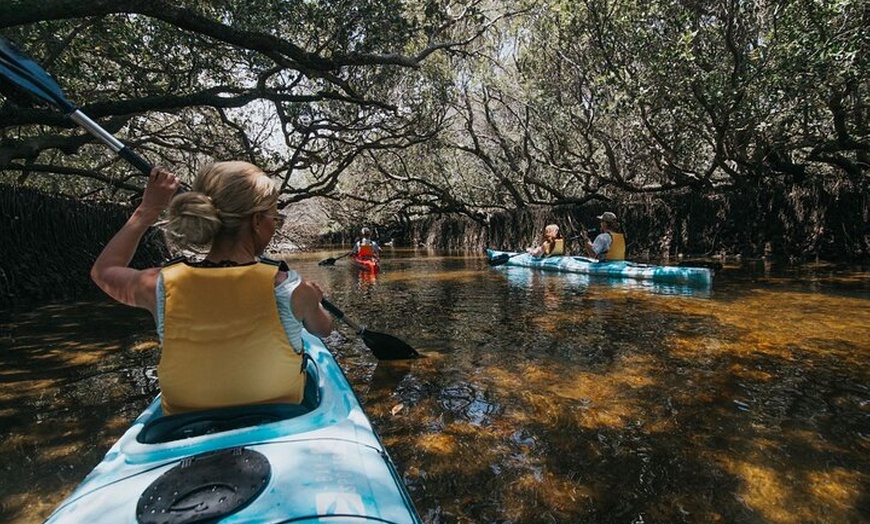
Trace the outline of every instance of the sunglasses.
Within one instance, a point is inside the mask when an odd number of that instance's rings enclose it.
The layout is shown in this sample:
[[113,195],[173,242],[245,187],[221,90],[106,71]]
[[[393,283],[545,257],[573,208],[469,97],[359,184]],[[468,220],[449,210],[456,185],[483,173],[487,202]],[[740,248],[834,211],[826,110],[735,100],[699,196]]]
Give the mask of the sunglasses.
[[268,214],[264,213],[264,216],[272,218],[275,221],[277,228],[282,228],[287,218],[286,215],[280,213],[278,214]]

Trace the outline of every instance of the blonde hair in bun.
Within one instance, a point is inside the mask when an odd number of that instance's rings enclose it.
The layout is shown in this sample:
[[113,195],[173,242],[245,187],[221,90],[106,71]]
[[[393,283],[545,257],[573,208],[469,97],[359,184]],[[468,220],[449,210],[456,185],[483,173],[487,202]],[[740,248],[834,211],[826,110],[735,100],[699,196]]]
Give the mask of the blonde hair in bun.
[[236,236],[248,217],[256,213],[269,210],[278,200],[278,189],[271,179],[255,165],[240,161],[216,162],[206,166],[199,172],[190,191],[176,195],[170,204],[165,229],[170,241],[184,248],[203,248],[209,246],[218,235]]

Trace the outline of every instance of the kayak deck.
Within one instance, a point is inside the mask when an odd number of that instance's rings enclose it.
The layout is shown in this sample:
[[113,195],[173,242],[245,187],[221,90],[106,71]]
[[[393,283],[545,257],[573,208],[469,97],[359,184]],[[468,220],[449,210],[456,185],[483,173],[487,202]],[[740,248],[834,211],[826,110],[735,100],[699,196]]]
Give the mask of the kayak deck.
[[[247,505],[221,518],[219,522],[334,522],[337,517],[353,522],[421,523],[409,495],[385,449],[376,434],[339,366],[319,339],[304,332],[306,351],[312,358],[308,365],[310,386],[306,395],[311,404],[282,414],[279,409],[264,424],[254,416],[255,424],[165,442],[153,428],[164,420],[187,416],[163,417],[158,396],[108,452],[102,461],[48,519],[47,523],[84,522],[141,523],[136,512],[141,496],[171,470],[176,473],[187,464],[221,450],[240,449],[266,459],[270,470],[267,484]],[[232,468],[227,468],[224,478],[213,479],[214,486],[230,486],[236,480]],[[270,406],[256,406],[250,411],[269,416]],[[143,437],[142,432],[147,425],[159,436]],[[201,419],[188,427],[203,426]],[[222,423],[234,417],[226,415]],[[179,498],[179,508],[186,503]],[[191,484],[202,481],[191,478]],[[228,408],[242,412],[243,408]]]
[[708,287],[712,285],[713,272],[710,268],[673,266],[663,266],[643,264],[626,261],[606,261],[600,262],[586,257],[576,256],[556,256],[544,258],[536,258],[526,253],[487,249],[486,253],[490,262],[499,265],[533,268],[549,271],[584,274],[615,278],[632,278],[668,284],[677,284],[701,287]]

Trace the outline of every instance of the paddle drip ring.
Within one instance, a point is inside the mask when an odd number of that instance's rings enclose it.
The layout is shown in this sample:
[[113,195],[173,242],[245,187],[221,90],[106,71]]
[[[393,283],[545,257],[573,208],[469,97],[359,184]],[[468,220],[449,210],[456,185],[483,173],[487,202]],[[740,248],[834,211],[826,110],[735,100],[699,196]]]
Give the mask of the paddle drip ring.
[[187,458],[163,474],[146,489],[139,498],[136,511],[137,521],[141,524],[187,524],[216,521],[240,510],[257,498],[267,485],[271,475],[270,464],[263,454],[244,448],[233,448],[214,452],[206,453]]

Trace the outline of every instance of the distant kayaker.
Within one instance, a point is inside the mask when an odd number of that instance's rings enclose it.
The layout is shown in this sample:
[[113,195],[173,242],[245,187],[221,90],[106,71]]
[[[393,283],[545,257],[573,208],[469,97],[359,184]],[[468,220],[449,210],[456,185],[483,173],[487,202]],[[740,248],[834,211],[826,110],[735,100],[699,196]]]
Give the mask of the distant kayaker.
[[354,244],[353,251],[354,256],[369,257],[379,257],[381,250],[378,244],[371,239],[371,233],[369,227],[363,227],[361,230],[361,238]]
[[[319,337],[327,336],[333,329],[333,318],[320,304],[324,293],[316,283],[302,279],[285,264],[260,257],[285,217],[277,212],[278,188],[260,168],[245,162],[218,162],[205,167],[197,176],[190,191],[175,195],[180,180],[164,168],[152,168],[141,203],[103,250],[91,269],[91,278],[108,295],[124,304],[146,309],[154,315],[162,349],[158,372],[164,413],[169,414],[236,405],[301,402],[305,385],[302,328]],[[171,243],[187,252],[207,249],[207,255],[200,261],[179,258],[159,268],[135,269],[128,266],[142,237],[167,208],[166,234]]]
[[600,221],[601,229],[601,233],[597,235],[594,241],[591,241],[583,230],[584,244],[587,255],[600,261],[607,260],[625,260],[625,239],[623,234],[616,232],[618,225],[617,216],[612,212],[608,211],[597,217]]
[[545,227],[541,244],[534,248],[527,249],[527,252],[536,258],[541,258],[565,254],[564,245],[564,239],[557,224],[550,224]]

